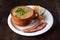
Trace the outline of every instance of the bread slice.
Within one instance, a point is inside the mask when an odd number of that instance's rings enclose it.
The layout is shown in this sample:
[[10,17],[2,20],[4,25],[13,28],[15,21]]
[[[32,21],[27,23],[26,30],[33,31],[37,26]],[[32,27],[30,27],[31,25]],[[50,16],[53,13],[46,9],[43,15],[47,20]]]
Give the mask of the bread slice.
[[40,14],[38,15],[43,15],[45,11],[45,9],[43,7],[39,6],[35,6],[31,9],[36,10],[34,11]]

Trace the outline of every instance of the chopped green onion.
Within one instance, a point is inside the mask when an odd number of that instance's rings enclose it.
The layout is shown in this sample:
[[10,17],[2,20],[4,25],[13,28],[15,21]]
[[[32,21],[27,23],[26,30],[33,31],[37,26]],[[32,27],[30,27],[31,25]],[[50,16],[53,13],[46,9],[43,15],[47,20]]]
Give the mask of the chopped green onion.
[[19,8],[15,11],[18,12],[20,16],[24,15],[24,14],[29,12],[29,10],[24,10],[21,8]]

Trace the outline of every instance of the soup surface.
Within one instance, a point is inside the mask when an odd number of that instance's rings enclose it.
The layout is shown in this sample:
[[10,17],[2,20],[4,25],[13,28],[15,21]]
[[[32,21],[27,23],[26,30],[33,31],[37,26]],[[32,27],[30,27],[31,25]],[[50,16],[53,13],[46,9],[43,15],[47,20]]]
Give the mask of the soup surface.
[[31,17],[33,14],[33,10],[31,8],[24,6],[18,6],[13,9],[12,10],[12,15],[18,18],[24,19],[27,18]]

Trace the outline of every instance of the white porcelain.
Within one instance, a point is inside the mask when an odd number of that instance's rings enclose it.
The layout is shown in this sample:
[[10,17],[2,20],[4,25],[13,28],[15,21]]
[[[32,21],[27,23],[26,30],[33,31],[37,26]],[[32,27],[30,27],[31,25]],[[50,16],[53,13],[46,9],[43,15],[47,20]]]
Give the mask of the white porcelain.
[[[45,9],[45,13],[42,15],[46,18],[45,19],[44,21],[48,23],[46,26],[46,27],[39,31],[31,33],[26,33],[22,31],[23,29],[27,28],[32,27],[38,22],[40,22],[38,20],[34,20],[30,23],[32,24],[27,25],[29,26],[22,27],[15,25],[11,22],[11,13],[8,17],[8,20],[7,21],[9,26],[11,30],[20,35],[27,36],[33,36],[40,35],[46,32],[52,27],[53,23],[54,19],[53,21],[53,16],[52,15],[48,10],[44,8]],[[35,5],[28,5],[28,7],[32,7],[31,8]]]

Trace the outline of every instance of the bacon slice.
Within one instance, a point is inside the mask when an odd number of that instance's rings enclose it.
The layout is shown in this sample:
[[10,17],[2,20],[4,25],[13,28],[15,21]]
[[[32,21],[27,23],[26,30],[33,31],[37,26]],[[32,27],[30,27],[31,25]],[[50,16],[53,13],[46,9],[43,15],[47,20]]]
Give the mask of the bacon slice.
[[25,29],[22,31],[29,33],[38,31],[43,29],[47,24],[47,23],[43,22],[45,23],[41,22],[39,23],[34,26],[30,28]]

